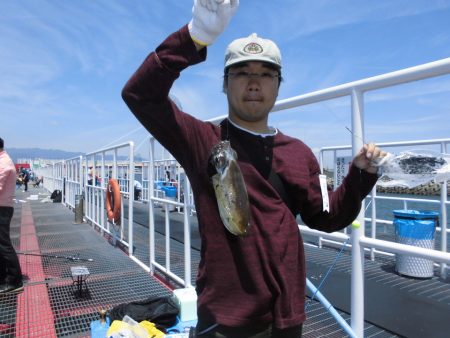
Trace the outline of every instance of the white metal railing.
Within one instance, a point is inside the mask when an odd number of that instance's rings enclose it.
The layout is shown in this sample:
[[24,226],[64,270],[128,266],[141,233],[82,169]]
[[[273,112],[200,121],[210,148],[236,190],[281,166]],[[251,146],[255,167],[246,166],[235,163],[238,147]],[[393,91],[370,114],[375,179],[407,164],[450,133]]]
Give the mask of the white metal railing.
[[64,177],[64,161],[59,161],[49,164],[44,167],[36,169],[35,172],[37,177],[43,177],[43,186],[47,191],[51,192],[57,190],[63,191],[64,183],[63,185]]
[[83,156],[79,156],[64,161],[64,175],[63,179],[64,185],[64,195],[63,202],[68,206],[73,209],[75,208],[75,196],[82,194],[83,190]]
[[[158,197],[157,194],[156,184],[149,184],[149,244],[150,252],[148,265],[143,263],[152,273],[156,269],[172,278],[183,286],[188,287],[192,286],[191,281],[191,236],[189,216],[194,205],[188,204],[188,199],[184,199],[182,203],[178,200]],[[170,260],[171,254],[170,239],[171,225],[169,215],[169,206],[183,207],[184,257],[184,276],[180,277],[176,273],[172,271]],[[165,263],[158,263],[156,258],[155,235],[155,221],[154,216],[155,208],[160,204],[165,208],[165,219],[164,223],[165,231]],[[157,182],[162,178],[157,168],[161,168],[161,161],[155,160],[155,140],[152,136],[150,139],[149,156],[150,160],[149,162],[147,176],[149,182]],[[189,182],[186,178],[182,187],[185,192],[191,191]],[[178,192],[181,187],[178,185]],[[181,195],[177,192],[177,196]]]
[[[114,242],[118,240],[127,247],[129,255],[133,258],[133,203],[128,203],[128,217],[125,219],[123,211],[121,214],[120,227],[110,223],[106,217],[105,204],[105,197],[108,179],[127,179],[127,186],[121,185],[121,204],[123,205],[125,195],[132,202],[134,198],[134,191],[133,187],[134,177],[134,142],[128,142],[86,154],[84,168],[84,175],[85,217],[100,228],[102,232],[106,232],[112,236]],[[119,153],[124,151],[128,159],[125,164],[118,161]],[[112,164],[107,163],[108,157],[112,157]],[[124,233],[126,228],[129,233]]]
[[48,191],[52,191],[53,185],[53,165],[47,164],[45,166],[35,169],[35,172],[37,176],[43,179],[42,186]]
[[[381,219],[377,218],[377,201],[388,200],[401,202],[404,210],[408,209],[408,203],[420,203],[440,206],[440,227],[437,227],[437,232],[440,233],[441,251],[448,252],[447,241],[447,235],[450,231],[447,227],[448,222],[446,205],[450,205],[447,195],[447,182],[440,184],[441,188],[440,200],[435,200],[426,199],[418,197],[413,198],[382,196],[377,195],[376,188],[373,189],[370,196],[367,197],[370,199],[370,217],[364,217],[371,225],[369,238],[376,239],[377,233],[377,224],[390,225],[394,223],[388,219]],[[378,144],[382,149],[387,150],[394,148],[400,148],[420,146],[433,146],[443,154],[447,153],[447,148],[450,143],[450,139],[425,140],[421,140],[401,142],[381,143]],[[327,147],[321,148],[319,155],[319,160],[322,172],[323,170],[324,157],[327,153],[331,153],[334,159],[339,158],[339,153],[345,152],[351,149],[351,146],[338,146],[336,147]],[[375,247],[366,247],[370,252],[371,259],[374,259],[376,253],[383,254],[387,253],[383,251],[377,251]],[[447,263],[441,262],[441,277],[446,278],[447,270]],[[334,182],[337,182],[337,177],[336,175],[337,169],[335,166],[334,171]],[[322,238],[319,235],[319,245],[321,245]]]
[[[182,169],[173,158],[154,160],[153,151],[150,161],[141,163],[137,170],[141,176],[145,189],[141,200],[148,203],[150,212],[148,244],[150,253],[148,262],[144,262],[134,255],[133,251],[134,217],[134,183],[135,179],[134,144],[130,142],[92,152],[82,156],[53,163],[36,170],[37,174],[43,176],[46,190],[50,192],[56,189],[62,190],[64,197],[62,203],[75,209],[75,195],[84,193],[84,213],[86,219],[113,237],[113,241],[117,240],[128,247],[130,257],[146,270],[154,272],[156,269],[186,287],[192,286],[191,265],[190,225],[189,218],[195,209],[192,202],[193,196],[189,182]],[[184,273],[180,277],[171,267],[170,261],[171,253],[170,238],[172,226],[168,211],[176,209],[184,215],[183,219],[184,229]],[[108,222],[105,210],[105,196],[107,183],[109,178],[114,178],[118,180],[122,198],[122,206],[124,201],[128,199],[128,217],[121,213],[121,224],[120,228]],[[164,263],[157,263],[155,245],[155,224],[153,215],[155,207],[165,208],[165,242]],[[175,198],[165,196],[163,185],[177,187],[177,194]],[[118,161],[118,152],[127,150],[127,160]],[[166,175],[170,169],[171,181]],[[151,139],[151,149],[153,149],[154,139]],[[184,191],[188,197],[184,200]]]

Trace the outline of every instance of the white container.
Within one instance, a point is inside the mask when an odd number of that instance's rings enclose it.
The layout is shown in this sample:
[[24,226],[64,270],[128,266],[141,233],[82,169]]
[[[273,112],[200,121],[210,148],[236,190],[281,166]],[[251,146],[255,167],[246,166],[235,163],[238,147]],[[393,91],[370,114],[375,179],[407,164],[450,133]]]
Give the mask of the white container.
[[177,289],[173,290],[173,294],[176,302],[178,306],[180,312],[179,314],[181,322],[195,320],[197,320],[197,296],[196,292],[194,288],[185,288],[181,289]]

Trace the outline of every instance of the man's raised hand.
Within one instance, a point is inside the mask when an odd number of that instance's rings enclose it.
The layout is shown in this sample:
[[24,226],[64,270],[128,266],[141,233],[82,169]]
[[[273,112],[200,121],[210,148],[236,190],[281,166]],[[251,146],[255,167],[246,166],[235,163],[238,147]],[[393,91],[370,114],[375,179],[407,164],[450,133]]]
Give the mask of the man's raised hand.
[[190,34],[194,42],[199,45],[204,46],[211,45],[224,30],[234,15],[239,5],[239,0],[194,0],[194,5],[192,10],[193,14],[193,17],[188,26]]

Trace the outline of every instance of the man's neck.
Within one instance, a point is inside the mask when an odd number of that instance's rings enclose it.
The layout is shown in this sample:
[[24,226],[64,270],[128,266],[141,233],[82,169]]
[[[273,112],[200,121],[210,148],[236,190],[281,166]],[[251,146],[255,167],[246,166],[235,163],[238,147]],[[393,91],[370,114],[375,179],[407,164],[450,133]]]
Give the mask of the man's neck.
[[228,118],[233,124],[234,125],[242,129],[253,132],[254,133],[261,134],[265,134],[272,133],[274,128],[270,128],[267,123],[267,119],[266,121],[254,122],[249,122],[241,120],[237,120],[235,117],[229,116]]
[[256,131],[253,129],[247,128],[244,126],[233,121],[229,118],[228,117],[228,121],[234,126],[239,129],[243,130],[247,132],[255,135],[266,136],[272,136],[276,134],[277,132],[278,131],[274,128],[266,126],[268,127],[266,127],[264,132]]

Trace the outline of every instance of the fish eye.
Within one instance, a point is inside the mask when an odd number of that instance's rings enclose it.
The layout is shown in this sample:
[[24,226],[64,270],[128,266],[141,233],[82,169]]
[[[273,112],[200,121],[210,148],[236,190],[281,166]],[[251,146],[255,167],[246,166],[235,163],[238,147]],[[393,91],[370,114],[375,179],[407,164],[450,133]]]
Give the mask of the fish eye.
[[215,162],[215,166],[218,168],[222,168],[226,166],[226,162],[227,162],[226,156],[225,156],[221,154],[221,155],[216,156],[214,160]]

